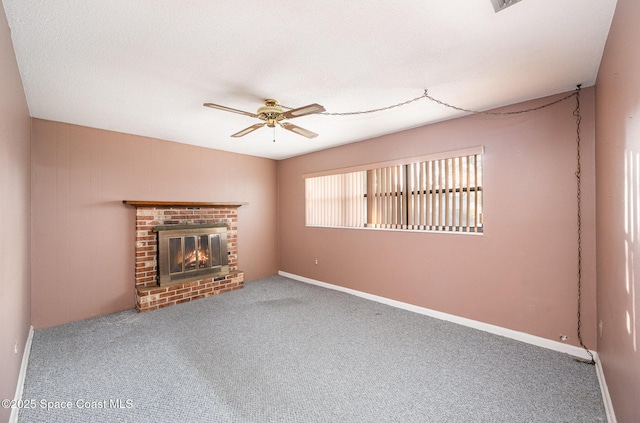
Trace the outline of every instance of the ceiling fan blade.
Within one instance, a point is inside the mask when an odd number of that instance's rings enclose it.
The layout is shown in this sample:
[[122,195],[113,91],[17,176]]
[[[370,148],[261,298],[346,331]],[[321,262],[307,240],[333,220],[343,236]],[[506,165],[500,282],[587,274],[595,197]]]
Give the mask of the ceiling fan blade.
[[314,138],[318,136],[318,134],[287,122],[279,122],[280,126],[284,127],[283,128],[293,132],[300,135],[304,136],[308,138]]
[[252,113],[223,106],[211,103],[204,103],[203,106],[221,110],[240,114],[256,118],[258,118],[257,114]]
[[310,114],[320,113],[325,111],[325,108],[318,104],[314,103],[309,105],[294,109],[286,111],[282,115],[285,119],[289,119]]
[[267,123],[261,123],[259,124],[255,124],[236,133],[230,136],[233,137],[241,137],[262,127]]

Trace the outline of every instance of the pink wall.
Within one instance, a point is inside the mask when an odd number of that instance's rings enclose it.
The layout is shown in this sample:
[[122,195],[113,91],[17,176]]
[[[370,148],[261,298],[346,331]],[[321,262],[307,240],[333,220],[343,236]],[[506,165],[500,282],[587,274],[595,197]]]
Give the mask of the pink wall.
[[[21,361],[30,325],[30,266],[29,261],[30,239],[30,119],[26,101],[5,16],[4,9],[0,6],[0,94],[0,165],[0,241],[0,312],[0,399],[14,398]],[[0,421],[9,421],[10,409],[0,408]],[[14,353],[14,347],[17,343],[18,351]]]
[[202,201],[211,202],[249,202],[238,210],[238,230],[239,268],[245,272],[245,282],[277,273],[276,223],[276,161],[56,122],[32,119],[32,172],[33,208],[32,231],[33,254],[32,261],[32,324],[37,329],[134,307],[134,256],[135,208],[122,204],[123,200]]
[[[279,184],[280,260],[281,270],[306,277],[559,341],[560,333],[569,336],[568,344],[578,345],[576,330],[577,273],[576,196],[576,126],[572,113],[576,101],[572,99],[555,106],[530,114],[507,117],[472,116],[456,119],[281,161],[278,166]],[[304,173],[320,171],[457,149],[484,144],[484,236],[429,233],[414,233],[349,229],[307,228],[304,223]],[[594,89],[582,89],[583,229],[583,339],[591,349],[596,349],[595,258]],[[560,97],[556,96],[509,107],[512,111],[538,105]]]
[[640,298],[640,72],[640,51],[637,46],[640,35],[640,3],[636,0],[618,0],[617,6],[606,46],[597,82],[596,136],[597,192],[597,238],[597,273],[598,318],[602,325],[602,333],[598,335],[599,353],[617,419],[621,422],[640,422]]

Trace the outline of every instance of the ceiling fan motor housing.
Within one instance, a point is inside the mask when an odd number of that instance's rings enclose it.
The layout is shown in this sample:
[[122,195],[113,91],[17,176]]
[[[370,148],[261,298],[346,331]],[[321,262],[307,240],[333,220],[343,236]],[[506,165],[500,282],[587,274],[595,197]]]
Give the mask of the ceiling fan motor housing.
[[260,107],[257,112],[258,117],[262,120],[266,121],[268,127],[274,127],[276,123],[285,118],[282,115],[283,111],[284,111],[282,107],[278,105],[277,101],[272,99],[266,99],[265,102],[265,106]]

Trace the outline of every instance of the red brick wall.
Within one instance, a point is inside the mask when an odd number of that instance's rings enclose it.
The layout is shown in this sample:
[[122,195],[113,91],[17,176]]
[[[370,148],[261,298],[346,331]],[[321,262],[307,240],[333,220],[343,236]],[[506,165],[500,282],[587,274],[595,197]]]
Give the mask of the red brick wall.
[[[186,208],[182,207],[155,207],[137,206],[136,210],[135,267],[136,308],[141,312],[165,307],[238,289],[243,287],[243,273],[237,269],[237,206],[219,206]],[[163,287],[157,285],[158,272],[157,253],[157,234],[153,232],[153,228],[160,225],[199,224],[220,223],[225,222],[228,228],[227,239],[229,274],[223,277],[210,278]]]

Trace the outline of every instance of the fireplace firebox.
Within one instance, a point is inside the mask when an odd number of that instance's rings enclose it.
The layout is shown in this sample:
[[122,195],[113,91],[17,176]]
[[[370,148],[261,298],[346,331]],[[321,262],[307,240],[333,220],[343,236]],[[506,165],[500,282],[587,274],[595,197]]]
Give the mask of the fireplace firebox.
[[157,226],[152,230],[158,234],[158,267],[159,271],[158,286],[165,286],[177,283],[184,283],[205,278],[213,278],[222,277],[229,274],[227,243],[227,225],[223,223],[213,223],[215,224],[181,225],[163,225]]

